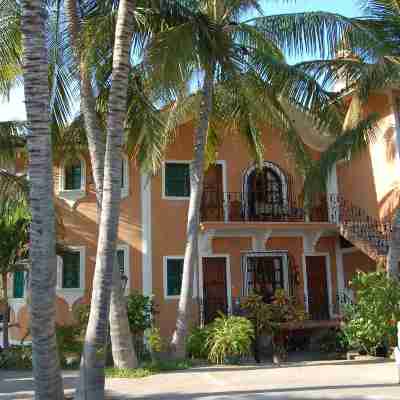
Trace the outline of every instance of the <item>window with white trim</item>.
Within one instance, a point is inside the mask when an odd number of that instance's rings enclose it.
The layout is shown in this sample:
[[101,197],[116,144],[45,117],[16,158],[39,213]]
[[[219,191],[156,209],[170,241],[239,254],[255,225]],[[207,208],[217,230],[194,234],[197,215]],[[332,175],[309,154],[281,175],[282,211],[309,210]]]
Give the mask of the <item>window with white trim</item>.
[[163,176],[164,180],[163,184],[164,186],[164,197],[169,198],[177,198],[177,199],[190,197],[190,162],[177,162],[169,161],[164,163],[164,172]]
[[80,290],[84,290],[85,284],[85,247],[71,247],[60,256],[58,256],[58,265],[57,286],[59,290],[73,291]]
[[17,270],[13,272],[12,279],[12,298],[17,299],[23,299],[25,296],[25,271],[23,270]]
[[75,161],[71,163],[63,165],[62,164],[60,172],[59,191],[58,196],[67,202],[72,207],[76,201],[84,197],[86,193],[85,191],[86,187],[86,165],[83,159],[80,158]]
[[164,258],[164,294],[166,298],[175,298],[179,297],[181,289],[183,269],[184,257],[176,257],[168,256]]
[[118,245],[117,247],[116,254],[117,262],[121,275],[121,279],[124,275],[127,279],[126,283],[126,287],[125,292],[129,291],[130,283],[130,274],[129,253],[129,246],[127,245]]
[[124,155],[122,155],[121,166],[121,197],[127,197],[129,193],[129,162],[128,158]]
[[78,159],[70,164],[65,165],[63,171],[63,178],[64,176],[62,189],[63,191],[80,190],[84,190],[85,180],[84,174],[85,172],[85,164],[82,159]]

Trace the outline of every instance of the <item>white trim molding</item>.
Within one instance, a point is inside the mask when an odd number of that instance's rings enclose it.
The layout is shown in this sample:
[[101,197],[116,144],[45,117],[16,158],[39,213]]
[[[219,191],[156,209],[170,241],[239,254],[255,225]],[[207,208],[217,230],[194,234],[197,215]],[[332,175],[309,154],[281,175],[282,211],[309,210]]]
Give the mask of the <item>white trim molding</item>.
[[130,255],[130,249],[129,245],[125,244],[118,244],[116,248],[117,251],[123,251],[124,257],[124,274],[127,278],[127,281],[125,289],[125,295],[127,295],[130,293],[131,283],[131,276]]
[[[166,300],[170,300],[179,299],[180,295],[181,294],[175,295],[168,295],[168,283],[167,266],[168,260],[180,260],[184,261],[184,255],[169,255],[167,256],[163,256],[163,289],[164,299]],[[192,297],[195,298],[197,297],[197,284],[198,280],[197,273],[197,268],[194,268],[193,275],[192,293]]]
[[122,153],[123,173],[123,181],[124,185],[122,186],[121,184],[121,198],[125,198],[129,196],[130,176],[130,169],[129,171],[130,165],[129,158],[124,154]]
[[303,284],[304,288],[305,304],[306,312],[309,312],[308,282],[307,269],[306,258],[316,256],[325,257],[325,263],[327,283],[328,309],[330,318],[334,318],[333,309],[333,301],[332,282],[331,265],[330,254],[327,252],[307,252],[305,251],[302,256],[303,272]]
[[189,169],[189,178],[190,176],[190,165],[192,161],[193,160],[175,160],[167,159],[169,160],[164,160],[162,163],[162,199],[165,200],[181,200],[188,201],[190,197],[190,195],[186,196],[170,196],[166,195],[166,164],[184,164],[188,165]]
[[289,264],[288,255],[288,250],[257,250],[255,251],[245,251],[243,255],[243,267],[244,281],[244,285],[242,289],[242,292],[244,296],[248,295],[250,289],[248,286],[247,276],[248,270],[248,259],[256,257],[266,257],[264,258],[273,257],[278,257],[282,258],[283,278],[283,283],[285,292],[289,294],[289,279],[288,262]]
[[65,189],[65,165],[63,162],[60,166],[59,173],[60,173],[59,180],[59,184],[58,197],[64,200],[71,208],[74,207],[75,203],[86,196],[86,162],[82,157],[78,157],[81,165],[81,182],[80,189],[73,189],[71,190]]
[[56,287],[57,295],[65,299],[69,306],[70,310],[72,310],[73,305],[79,298],[83,297],[85,289],[85,282],[86,260],[86,250],[85,246],[68,246],[68,249],[74,252],[78,252],[80,257],[80,267],[79,284],[79,288],[62,288],[63,265],[63,261],[61,256],[57,256],[57,285]]
[[[283,170],[281,169],[279,165],[269,161],[264,161],[263,168],[271,169],[279,178],[281,182],[282,186],[282,196],[283,202],[282,206],[287,208],[288,204],[288,184],[287,177]],[[255,164],[245,170],[243,177],[243,185],[244,205],[245,217],[248,218],[249,211],[248,198],[249,195],[248,190],[248,181],[253,172],[258,168]]]
[[151,212],[152,208],[151,185],[151,175],[143,173],[141,173],[140,181],[141,197],[141,215],[142,237],[142,285],[143,295],[151,297],[153,288],[152,287],[152,214]]

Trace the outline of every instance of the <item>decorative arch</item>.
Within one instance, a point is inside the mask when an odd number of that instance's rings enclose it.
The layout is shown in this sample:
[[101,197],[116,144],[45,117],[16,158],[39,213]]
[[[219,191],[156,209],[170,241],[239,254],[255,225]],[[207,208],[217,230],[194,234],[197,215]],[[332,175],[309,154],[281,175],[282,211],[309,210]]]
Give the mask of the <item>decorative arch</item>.
[[[280,185],[280,199],[278,203],[277,201],[277,206],[282,207],[282,209],[288,209],[288,179],[284,171],[276,164],[272,162],[268,161],[264,161],[263,167],[263,171],[269,171],[276,180]],[[253,165],[245,171],[243,178],[243,188],[244,202],[245,210],[244,210],[246,219],[250,217],[252,204],[251,193],[249,186],[257,170],[257,165]]]

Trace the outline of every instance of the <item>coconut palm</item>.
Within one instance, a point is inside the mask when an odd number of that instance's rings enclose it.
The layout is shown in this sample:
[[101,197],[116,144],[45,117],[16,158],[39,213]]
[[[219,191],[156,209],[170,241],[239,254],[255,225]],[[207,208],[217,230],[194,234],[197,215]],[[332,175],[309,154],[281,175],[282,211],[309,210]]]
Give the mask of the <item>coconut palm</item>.
[[[364,14],[362,18],[354,19],[355,24],[368,32],[370,38],[369,42],[361,41],[357,34],[352,34],[352,26],[348,31],[348,39],[339,58],[327,60],[316,60],[309,62],[301,63],[298,67],[319,80],[324,87],[344,86],[341,93],[352,97],[351,104],[346,121],[351,125],[359,121],[362,107],[368,99],[371,92],[392,87],[400,82],[400,72],[398,43],[400,38],[400,9],[397,1],[387,0],[361,0],[359,4]],[[389,276],[397,279],[399,275],[398,261],[400,257],[400,209],[398,208],[395,213],[392,223],[392,234],[387,262],[387,271]],[[325,167],[321,165],[326,174],[336,160],[346,156],[343,151],[339,153],[327,152],[321,163],[329,160]],[[347,141],[351,149],[353,142]]]
[[31,283],[31,302],[30,307],[33,356],[33,370],[35,381],[35,391],[37,399],[63,399],[63,388],[55,332],[56,264],[55,241],[55,223],[53,197],[53,170],[50,131],[50,116],[47,43],[46,32],[46,2],[38,0],[29,0],[22,2],[22,27],[24,50],[24,61],[23,68],[25,99],[29,133],[28,138],[30,189],[30,203],[32,219],[30,233]]
[[130,67],[130,52],[133,29],[133,3],[128,0],[121,0],[118,7],[113,56],[111,85],[109,101],[109,111],[108,115],[102,207],[100,222],[98,243],[90,313],[81,365],[81,371],[78,392],[78,398],[85,399],[104,399],[104,379],[105,351],[111,292],[110,281],[112,283],[120,206],[121,184],[121,149],[123,141],[124,124],[126,112],[127,90]]
[[[194,155],[190,175],[190,196],[187,226],[187,237],[181,289],[176,327],[171,346],[178,356],[184,356],[184,345],[187,328],[193,271],[198,259],[197,241],[199,216],[204,172],[204,152],[213,104],[214,89],[219,83],[227,80],[240,82],[242,74],[253,75],[264,86],[264,90],[271,94],[269,105],[276,118],[284,118],[285,132],[290,141],[295,131],[288,115],[288,104],[312,115],[316,124],[331,131],[340,132],[343,118],[339,105],[335,105],[333,93],[321,89],[319,84],[302,71],[286,64],[282,51],[300,55],[315,53],[332,54],[351,38],[346,33],[352,26],[352,37],[365,41],[369,37],[366,30],[351,20],[337,15],[320,13],[267,16],[259,16],[246,20],[245,16],[252,11],[261,14],[259,1],[215,1],[211,0],[193,1],[177,1],[165,1],[160,4],[160,14],[165,22],[165,29],[151,36],[145,55],[145,65],[162,85],[172,88],[176,82],[187,82],[196,77],[202,81],[199,91],[201,97],[194,143]],[[257,132],[253,127],[249,132]]]
[[[80,97],[82,114],[83,118],[94,180],[97,200],[97,216],[98,224],[100,224],[101,207],[102,203],[104,168],[105,146],[105,136],[102,129],[102,125],[96,110],[96,99],[93,92],[91,77],[91,69],[89,64],[86,59],[81,45],[83,41],[82,22],[78,12],[78,4],[76,0],[66,0],[65,5],[66,13],[68,17],[68,27],[76,65],[78,66],[81,95]],[[114,363],[117,368],[136,368],[138,363],[131,338],[126,308],[124,305],[124,300],[118,266],[115,264],[115,272],[113,275],[113,290],[111,298],[110,315],[110,332]]]

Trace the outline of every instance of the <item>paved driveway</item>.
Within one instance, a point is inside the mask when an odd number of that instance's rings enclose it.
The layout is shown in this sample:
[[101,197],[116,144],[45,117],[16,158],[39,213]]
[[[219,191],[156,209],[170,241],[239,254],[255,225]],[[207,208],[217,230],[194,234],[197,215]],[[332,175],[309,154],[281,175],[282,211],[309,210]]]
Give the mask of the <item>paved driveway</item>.
[[[187,371],[157,375],[136,380],[120,379],[109,379],[107,383],[108,397],[114,400],[185,400],[189,399],[220,400],[260,400],[289,399],[306,400],[310,399],[327,400],[333,399],[350,400],[400,400],[400,387],[397,383],[397,374],[395,365],[391,362],[358,362],[332,362],[293,364],[280,367],[260,366],[214,367],[195,368]],[[0,373],[0,400],[29,399],[32,392],[32,380],[29,374],[6,372]],[[74,388],[77,373],[65,373],[65,387]]]

